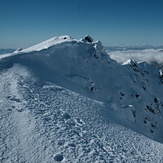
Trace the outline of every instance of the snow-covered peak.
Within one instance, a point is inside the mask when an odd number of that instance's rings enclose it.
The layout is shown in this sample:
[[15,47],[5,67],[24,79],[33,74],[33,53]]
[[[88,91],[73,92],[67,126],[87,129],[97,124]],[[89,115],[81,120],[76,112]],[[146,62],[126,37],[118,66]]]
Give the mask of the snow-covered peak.
[[94,45],[94,47],[101,51],[105,51],[103,49],[102,43],[99,41],[93,42],[93,38],[91,36],[87,35],[83,38],[79,40],[75,39],[68,35],[64,35],[62,36],[57,36],[40,43],[39,43],[35,45],[25,49],[19,48],[12,53],[10,53],[4,54],[0,56],[0,59],[6,58],[12,56],[14,56],[20,54],[26,53],[35,52],[47,49],[53,46],[56,46],[66,42],[69,43],[73,42],[80,43],[86,43]]
[[76,41],[76,39],[74,39],[70,36],[66,35],[62,36],[55,37],[45,41],[33,46],[26,49],[22,50],[22,52],[27,52],[36,51],[40,51],[44,49],[47,49],[52,46],[58,44],[65,42]]
[[128,60],[121,64],[124,65],[131,65],[132,66],[137,64],[137,62],[132,59],[126,59]]
[[8,53],[6,54],[0,55],[0,59],[6,58],[12,56],[13,56],[24,53],[28,53],[36,51],[41,51],[41,50],[50,48],[52,46],[66,42],[76,41],[78,40],[71,38],[73,37],[66,35],[62,35],[64,36],[60,36],[54,37],[45,41],[30,47],[25,49],[19,48],[12,53]]
[[97,41],[93,42],[93,38],[91,36],[87,35],[83,38],[82,38],[79,40],[75,39],[68,35],[64,35],[62,36],[58,36],[45,41],[40,43],[28,48],[23,50],[22,48],[17,49],[15,52],[16,53],[22,51],[20,52],[25,52],[40,51],[44,49],[47,49],[55,45],[60,44],[66,42],[76,42],[81,43],[79,42],[85,43],[89,43],[94,45],[96,49],[97,47],[99,50],[103,50],[103,46],[101,42],[102,41]]

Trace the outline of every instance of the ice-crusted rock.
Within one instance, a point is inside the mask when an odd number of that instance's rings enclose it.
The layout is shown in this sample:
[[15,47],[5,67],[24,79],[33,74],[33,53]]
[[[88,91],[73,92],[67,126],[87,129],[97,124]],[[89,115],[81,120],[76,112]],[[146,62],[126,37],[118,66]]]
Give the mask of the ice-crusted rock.
[[88,35],[86,35],[84,39],[89,42],[92,43],[93,41],[92,37]]
[[90,35],[86,35],[84,38],[80,39],[80,41],[92,43],[93,41],[93,39]]
[[15,53],[19,52],[23,50],[23,48],[19,48],[13,52]]

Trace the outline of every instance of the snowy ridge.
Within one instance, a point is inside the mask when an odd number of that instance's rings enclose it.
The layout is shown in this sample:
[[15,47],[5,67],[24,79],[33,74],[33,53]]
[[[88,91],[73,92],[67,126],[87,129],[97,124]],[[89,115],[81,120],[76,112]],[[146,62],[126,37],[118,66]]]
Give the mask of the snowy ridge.
[[13,53],[4,54],[0,55],[0,59],[16,55],[23,53],[28,53],[36,51],[41,51],[41,50],[50,48],[52,46],[63,43],[63,42],[76,41],[78,41],[74,39],[67,35],[63,35],[65,36],[60,36],[52,38],[43,42],[33,46],[25,49],[19,48]]
[[162,154],[163,150],[163,118],[163,103],[162,99],[163,93],[163,86],[160,70],[145,62],[138,63],[133,60],[129,60],[122,65],[111,59],[104,50],[100,41],[95,42],[88,36],[78,41],[68,36],[59,36],[27,49],[17,51],[0,60],[0,89],[1,93],[0,98],[0,117],[1,123],[0,152],[0,161],[5,162],[97,162],[156,162],[154,161],[163,162],[163,158]]
[[26,52],[39,51],[44,49],[48,49],[48,48],[57,44],[58,44],[65,42],[72,41],[76,40],[67,35],[63,35],[65,36],[60,36],[52,38],[43,42],[38,44],[26,49],[22,50],[22,52]]

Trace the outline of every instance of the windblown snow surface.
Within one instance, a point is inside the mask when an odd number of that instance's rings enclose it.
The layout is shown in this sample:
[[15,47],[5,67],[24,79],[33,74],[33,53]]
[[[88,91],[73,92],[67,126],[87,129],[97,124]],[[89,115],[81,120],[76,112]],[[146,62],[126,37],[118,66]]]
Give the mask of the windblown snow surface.
[[23,50],[18,50],[13,53],[0,56],[0,150],[0,163],[53,163],[57,162],[70,163],[129,163],[142,162],[163,163],[163,103],[162,99],[163,95],[163,85],[161,72],[153,66],[145,62],[138,63],[130,59],[122,65],[111,59],[108,54],[104,52],[101,42],[89,42],[86,40],[75,40],[68,36],[56,37],[30,48]]

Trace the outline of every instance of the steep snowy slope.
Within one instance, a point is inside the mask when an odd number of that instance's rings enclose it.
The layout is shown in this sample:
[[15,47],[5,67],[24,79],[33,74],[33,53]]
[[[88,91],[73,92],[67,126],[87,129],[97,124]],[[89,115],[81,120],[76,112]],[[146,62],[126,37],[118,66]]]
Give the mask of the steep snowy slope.
[[[68,36],[59,36],[51,39],[45,42],[29,48],[1,57],[0,64],[0,89],[1,93],[0,98],[0,119],[1,123],[0,138],[0,162],[56,162],[58,161],[67,162],[148,162],[163,161],[163,144],[163,136],[162,119],[163,115],[162,111],[163,107],[162,99],[163,91],[163,87],[158,69],[144,62],[139,64],[131,60],[122,65],[118,64],[107,55],[103,50],[101,42],[90,42],[86,39],[76,40]],[[156,142],[138,133],[141,133],[162,143]]]

